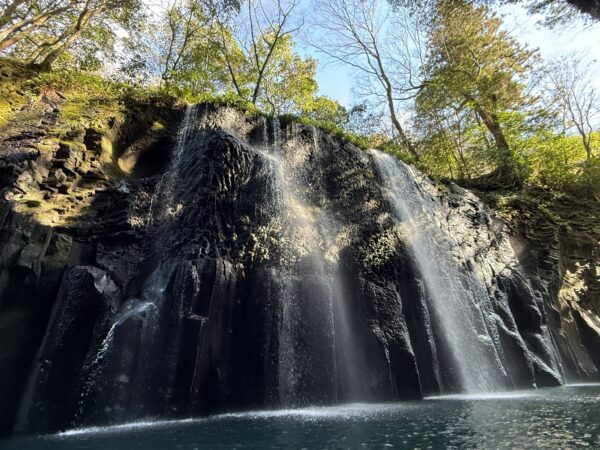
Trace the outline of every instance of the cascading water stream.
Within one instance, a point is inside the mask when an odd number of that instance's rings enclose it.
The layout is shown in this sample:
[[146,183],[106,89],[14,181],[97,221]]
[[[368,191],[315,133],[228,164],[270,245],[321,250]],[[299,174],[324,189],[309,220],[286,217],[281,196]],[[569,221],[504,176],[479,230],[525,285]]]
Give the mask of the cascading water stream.
[[498,390],[506,386],[506,373],[497,350],[500,346],[496,321],[489,295],[484,285],[473,273],[462,268],[452,251],[453,245],[452,238],[439,225],[436,219],[443,216],[438,201],[426,192],[409,166],[382,152],[370,150],[373,157],[397,221],[402,230],[416,266],[416,272],[422,278],[429,307],[433,314],[444,344],[450,354],[445,356],[450,359],[451,371],[455,373],[459,385],[457,389],[468,392]]
[[[167,280],[166,269],[159,264],[144,282],[139,298],[130,298],[121,305],[91,364],[78,403],[80,416],[84,418],[86,403],[94,402],[100,388],[99,380],[116,376],[117,382],[127,384],[134,379],[135,386],[129,394],[133,401],[133,409],[143,410],[148,395],[144,380],[149,376],[148,368],[157,361],[154,346],[163,339],[161,327]],[[164,232],[164,226],[176,216],[182,206],[174,204],[174,193],[185,148],[196,124],[198,105],[187,105],[184,115],[177,132],[176,144],[172,152],[170,164],[157,183],[150,200],[147,224],[156,226],[154,232],[159,235]],[[123,349],[137,347],[135,369],[120,370]],[[161,239],[149,242],[151,252],[162,254],[164,250]],[[110,396],[102,399],[108,408],[124,408],[117,400],[113,400]],[[117,342],[116,336],[123,331],[123,337]],[[127,331],[128,326],[135,332]],[[112,372],[109,376],[106,371]]]
[[115,330],[129,319],[136,316],[140,316],[147,312],[151,313],[156,311],[156,306],[154,303],[147,301],[143,301],[134,298],[126,302],[121,308],[102,343],[100,349],[97,354],[92,366],[97,366],[103,358],[104,358],[112,343],[115,332]]
[[[104,409],[125,411],[130,408],[128,415],[136,409],[142,411],[148,401],[145,379],[150,375],[152,365],[156,362],[156,354],[152,351],[160,337],[161,311],[164,298],[165,282],[163,271],[159,267],[148,278],[139,298],[131,298],[121,305],[90,366],[79,396],[76,420],[84,421],[90,407],[98,402],[104,405]],[[121,400],[112,397],[111,390],[106,391],[107,382],[109,386],[121,385],[128,387],[131,406],[121,405]],[[126,368],[122,357],[135,348],[135,358],[137,362],[132,368]]]
[[89,374],[82,390],[78,404],[79,408],[79,414],[83,414],[82,409],[87,398],[92,392],[94,388],[96,379],[102,371],[102,366],[104,361],[108,356],[109,351],[113,343],[116,330],[130,319],[134,317],[139,317],[148,322],[146,315],[154,316],[156,312],[156,305],[149,301],[144,301],[133,298],[122,305],[103,341],[90,367]]
[[157,219],[160,221],[167,217],[177,214],[179,207],[172,204],[174,189],[177,178],[177,170],[181,162],[182,156],[192,128],[195,124],[195,120],[197,115],[197,105],[193,105],[187,104],[184,116],[179,126],[177,134],[176,145],[171,156],[171,160],[167,171],[165,171],[156,185],[154,192],[150,200],[148,217],[148,221],[151,225]]
[[[295,268],[285,277],[280,295],[281,316],[279,330],[279,342],[278,361],[279,373],[278,380],[280,401],[285,405],[303,404],[302,390],[312,368],[310,349],[303,348],[301,336],[308,333],[309,324],[305,324],[306,309],[313,306],[302,304],[309,301],[323,303],[316,308],[324,310],[326,326],[333,328],[333,309],[330,278],[326,271],[319,245],[321,237],[317,228],[317,213],[306,204],[299,194],[303,191],[302,181],[296,172],[283,155],[281,125],[275,118],[272,122],[273,134],[273,142],[268,155],[272,162],[272,168],[275,214],[280,216],[287,241],[293,245],[300,245],[299,252],[304,261],[306,273],[299,274]],[[298,292],[298,283],[307,283],[314,288],[317,298],[308,299]]]
[[[314,401],[303,397],[308,384],[318,382],[319,364],[325,363],[330,369],[333,379],[333,401],[343,384],[345,400],[364,398],[357,373],[356,354],[357,350],[353,345],[353,335],[349,322],[347,309],[340,280],[336,278],[337,260],[335,240],[337,224],[320,208],[311,204],[304,196],[309,184],[303,171],[304,163],[301,148],[294,148],[294,154],[284,154],[282,146],[282,131],[278,119],[271,122],[273,141],[269,146],[267,121],[263,121],[264,146],[256,149],[271,163],[271,188],[274,197],[271,202],[274,216],[280,219],[286,245],[299,259],[282,276],[279,303],[280,307],[278,365],[279,398],[282,405],[292,406]],[[318,129],[312,128],[312,151],[320,155]],[[319,348],[312,348],[315,333],[324,339]],[[290,136],[286,136],[286,142],[290,142]],[[338,382],[343,383],[336,388]]]

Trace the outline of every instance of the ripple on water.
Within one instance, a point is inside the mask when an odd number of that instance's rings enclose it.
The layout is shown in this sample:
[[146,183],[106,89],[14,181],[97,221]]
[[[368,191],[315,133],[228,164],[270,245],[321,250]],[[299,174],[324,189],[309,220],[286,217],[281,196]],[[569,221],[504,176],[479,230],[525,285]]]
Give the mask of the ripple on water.
[[67,450],[84,448],[90,450],[111,449],[138,450],[178,449],[281,448],[428,448],[600,448],[600,385],[587,386],[572,386],[534,391],[437,397],[426,401],[391,404],[353,404],[334,407],[308,408],[224,414],[208,418],[171,421],[147,421],[108,427],[97,427],[67,431],[56,435],[37,437],[19,437],[0,442],[0,448],[10,450]]

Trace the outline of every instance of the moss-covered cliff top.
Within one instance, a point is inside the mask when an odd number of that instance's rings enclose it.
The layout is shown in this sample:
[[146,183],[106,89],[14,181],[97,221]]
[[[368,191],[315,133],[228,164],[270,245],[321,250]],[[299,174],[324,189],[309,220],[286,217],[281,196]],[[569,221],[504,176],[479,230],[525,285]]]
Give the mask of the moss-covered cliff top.
[[[2,59],[0,63],[0,152],[2,179],[0,190],[15,184],[17,188],[8,194],[18,211],[34,215],[41,224],[54,226],[67,224],[88,209],[98,190],[104,188],[108,182],[130,176],[133,168],[120,163],[119,158],[125,149],[141,139],[145,139],[145,145],[151,145],[161,139],[169,139],[177,125],[181,108],[173,98],[125,84],[105,80],[101,77],[79,72],[63,71],[48,73],[38,72],[10,60]],[[23,161],[30,161],[32,175],[22,173]]]
[[[119,159],[126,147],[143,138],[141,145],[148,145],[174,133],[183,103],[159,90],[143,88],[108,80],[100,76],[74,71],[39,72],[9,59],[0,59],[0,139],[4,140],[41,127],[43,133],[35,143],[35,148],[51,158],[59,147],[79,156],[90,150],[99,154],[92,158],[100,161],[102,174],[110,180],[129,176],[134,169],[127,157]],[[522,189],[502,189],[491,187],[474,190],[516,228],[543,222],[556,226],[564,232],[582,235],[592,243],[600,243],[600,204],[597,200],[580,198],[535,187],[526,187]],[[44,204],[51,210],[65,210],[62,206],[50,204],[37,193],[25,195],[19,202],[25,207],[44,211]],[[211,103],[231,105],[252,114],[258,114],[258,110],[248,110],[247,105],[240,105],[228,98],[212,99]],[[57,113],[57,122],[45,127],[43,115],[50,105]],[[365,143],[335,130],[324,129],[363,148]],[[282,123],[300,120],[295,117],[286,116],[281,118]],[[72,200],[66,192],[64,198],[53,201]],[[1,158],[11,149],[1,149]]]

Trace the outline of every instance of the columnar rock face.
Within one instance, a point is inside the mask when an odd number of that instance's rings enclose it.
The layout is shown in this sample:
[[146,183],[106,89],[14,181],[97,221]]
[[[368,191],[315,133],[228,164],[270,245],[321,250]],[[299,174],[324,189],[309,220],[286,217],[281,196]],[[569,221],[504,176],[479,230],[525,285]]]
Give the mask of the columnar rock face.
[[[11,408],[4,421],[20,431],[46,431],[85,425],[125,422],[145,417],[185,417],[239,409],[283,407],[351,401],[390,401],[463,390],[456,358],[451,357],[440,316],[434,313],[424,276],[415,259],[406,225],[394,212],[385,183],[372,155],[314,128],[247,116],[232,108],[200,105],[188,108],[176,137],[145,156],[143,141],[123,150],[117,163],[131,175],[119,180],[101,179],[80,218],[61,226],[45,225],[15,203],[20,190],[41,188],[70,157],[59,149],[40,162],[41,154],[11,164],[12,179],[5,184],[0,245],[0,370],[13,378]],[[500,388],[540,387],[597,377],[600,361],[597,275],[578,267],[578,255],[569,254],[573,265],[565,269],[562,244],[552,241],[551,258],[507,226],[473,194],[454,185],[440,189],[414,171],[414,182],[433,204],[426,220],[446,235],[459,278],[475,277],[486,292],[494,329],[479,330],[481,344],[498,354]],[[597,248],[584,256],[590,264],[598,264]],[[105,173],[92,163],[88,172]]]

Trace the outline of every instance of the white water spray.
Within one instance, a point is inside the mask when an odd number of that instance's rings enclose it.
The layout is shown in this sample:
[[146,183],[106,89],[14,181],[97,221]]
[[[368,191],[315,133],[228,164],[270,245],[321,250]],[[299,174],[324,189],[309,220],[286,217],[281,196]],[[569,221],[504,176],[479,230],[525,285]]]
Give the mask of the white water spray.
[[450,358],[462,391],[471,392],[484,392],[501,389],[506,373],[498,355],[499,339],[497,326],[488,292],[483,283],[472,273],[461,270],[461,262],[456,259],[452,251],[454,244],[451,237],[437,222],[443,215],[437,199],[427,193],[418,182],[415,174],[409,166],[382,152],[370,150],[376,164],[398,223],[401,227],[417,268],[417,273],[422,277],[430,309],[440,329],[441,336],[450,353]]
[[177,180],[177,176],[178,168],[181,163],[183,153],[191,131],[194,127],[197,114],[197,105],[189,105],[188,103],[177,133],[176,145],[172,155],[168,170],[163,173],[155,188],[154,193],[151,197],[148,218],[148,222],[152,223],[157,219],[162,220],[166,217],[171,217],[177,214],[182,206],[173,204],[174,187]]

